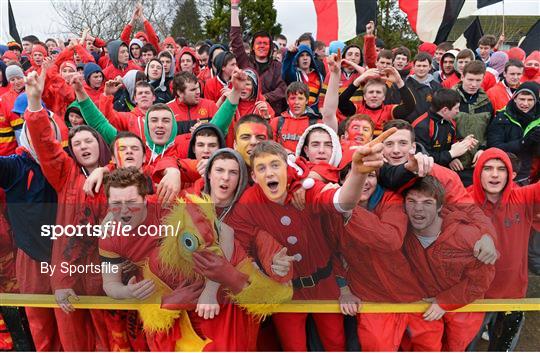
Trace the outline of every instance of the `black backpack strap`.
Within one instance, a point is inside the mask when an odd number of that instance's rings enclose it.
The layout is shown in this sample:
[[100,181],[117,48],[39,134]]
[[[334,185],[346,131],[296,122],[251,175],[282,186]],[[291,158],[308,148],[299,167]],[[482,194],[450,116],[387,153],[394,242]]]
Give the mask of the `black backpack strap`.
[[276,135],[278,139],[280,139],[281,133],[281,131],[283,127],[285,120],[286,119],[282,116],[279,116],[278,119]]

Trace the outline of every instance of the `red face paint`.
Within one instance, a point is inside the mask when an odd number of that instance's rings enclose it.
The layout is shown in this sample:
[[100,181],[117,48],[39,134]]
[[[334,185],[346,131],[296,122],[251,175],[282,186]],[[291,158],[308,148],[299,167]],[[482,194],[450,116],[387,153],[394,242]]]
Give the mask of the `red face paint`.
[[266,37],[257,37],[254,42],[254,47],[255,55],[258,57],[266,57],[269,55],[270,49],[270,39]]
[[250,163],[250,156],[251,152],[260,141],[268,140],[267,133],[267,129],[265,125],[258,123],[245,123],[240,125],[236,134],[235,141],[235,148],[242,156],[245,162],[249,165]]

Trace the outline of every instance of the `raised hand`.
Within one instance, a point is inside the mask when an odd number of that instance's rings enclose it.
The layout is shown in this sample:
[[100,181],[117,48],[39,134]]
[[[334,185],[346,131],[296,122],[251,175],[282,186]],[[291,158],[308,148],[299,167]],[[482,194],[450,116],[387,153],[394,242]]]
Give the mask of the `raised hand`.
[[123,83],[121,80],[115,79],[114,80],[110,80],[105,83],[104,94],[107,96],[114,96],[118,90],[122,87]]
[[358,174],[367,174],[380,168],[385,163],[382,154],[383,146],[382,142],[398,130],[394,127],[383,132],[376,138],[363,146],[359,146],[351,147],[351,149],[355,149],[352,160],[352,170]]
[[53,67],[55,65],[54,60],[54,59],[50,57],[48,57],[44,58],[44,59],[41,67],[42,71],[46,71]]
[[383,76],[386,75],[386,79],[391,82],[395,83],[398,87],[402,87],[404,84],[403,80],[402,80],[401,76],[395,67],[387,67],[389,68],[385,68],[383,72]]
[[375,26],[374,22],[372,21],[370,21],[366,26],[366,34],[368,35],[372,35],[374,34]]
[[46,70],[42,69],[40,75],[35,71],[29,73],[25,79],[26,85],[25,91],[27,95],[29,103],[29,109],[30,107],[31,100],[36,101],[39,108],[42,95],[44,89]]
[[328,56],[327,61],[329,68],[330,72],[339,74],[341,69],[342,59],[341,54],[341,50],[338,48],[337,54],[335,54]]
[[240,69],[236,68],[233,73],[231,78],[232,82],[233,89],[237,90],[239,92],[245,88],[245,85],[248,79],[248,77],[244,71]]

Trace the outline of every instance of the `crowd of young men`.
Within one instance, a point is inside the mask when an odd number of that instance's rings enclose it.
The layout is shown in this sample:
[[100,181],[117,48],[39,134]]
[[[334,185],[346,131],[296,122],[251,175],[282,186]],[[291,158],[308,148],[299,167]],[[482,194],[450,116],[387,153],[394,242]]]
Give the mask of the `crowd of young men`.
[[[334,41],[326,48],[307,32],[287,47],[287,38],[258,31],[244,44],[239,16],[240,0],[232,0],[230,43],[199,42],[192,46],[184,38],[160,40],[138,4],[120,38],[106,42],[87,31],[66,43],[27,36],[2,48],[0,67],[0,293],[54,294],[59,308],[0,308],[0,348],[48,351],[240,350],[331,351],[474,350],[479,337],[487,329],[490,350],[514,350],[524,321],[524,312],[460,313],[450,312],[481,298],[524,299],[528,282],[528,246],[538,213],[540,150],[540,51],[527,55],[520,49],[499,50],[503,42],[488,34],[481,38],[476,52],[443,44],[422,43],[413,57],[408,47],[386,49],[369,23],[361,47]],[[130,227],[129,237],[93,237],[89,233],[53,238],[42,235],[43,225],[106,225],[112,223]],[[78,295],[94,295],[152,303],[136,311],[74,309]],[[321,300],[339,301],[342,313],[272,313],[271,306],[291,299],[310,300],[315,310]],[[406,303],[418,301],[430,303],[424,313],[359,313],[363,302]],[[178,239],[142,236],[141,229],[169,223],[180,219],[183,227]],[[84,266],[116,265],[120,270],[113,273],[64,273],[61,264]],[[139,22],[145,31],[130,34]],[[540,265],[532,261],[531,270],[540,272]]]

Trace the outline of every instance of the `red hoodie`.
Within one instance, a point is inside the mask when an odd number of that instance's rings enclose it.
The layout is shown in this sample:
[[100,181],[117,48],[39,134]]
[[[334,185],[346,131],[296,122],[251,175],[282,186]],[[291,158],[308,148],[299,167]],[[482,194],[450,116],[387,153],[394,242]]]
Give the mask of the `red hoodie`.
[[[539,84],[540,84],[540,69],[535,68],[531,67],[525,67],[523,76],[522,77],[521,81],[524,82],[529,81],[533,81]],[[523,63],[528,64],[526,63],[532,60],[536,61],[540,63],[540,51],[536,50],[537,51],[533,51],[525,60]]]
[[258,90],[257,95],[255,98],[248,100],[241,99],[238,105],[234,116],[226,136],[226,146],[233,146],[234,140],[234,127],[237,121],[242,117],[249,114],[257,114],[261,115],[261,112],[256,108],[256,104],[261,101],[264,102],[268,110],[269,117],[272,118],[276,115],[273,109],[263,96],[262,91],[262,85],[257,74]]
[[194,63],[193,75],[198,76],[200,72],[199,62],[198,57],[196,53],[191,47],[185,46],[179,52],[176,58],[176,71],[174,72],[182,72],[180,64],[181,59],[184,54],[189,54],[192,58],[192,59]]
[[468,189],[474,199],[474,201],[492,221],[498,233],[498,242],[497,246],[500,256],[495,265],[496,271],[495,277],[485,297],[490,298],[524,298],[526,294],[528,281],[527,263],[528,243],[534,217],[537,212],[534,206],[540,204],[540,184],[535,184],[519,188],[512,182],[507,183],[498,202],[494,204],[488,201],[481,183],[481,173],[486,162],[492,159],[500,159],[505,165],[510,177],[513,172],[510,160],[505,152],[496,148],[490,148],[481,155],[474,170],[473,183]]
[[[53,133],[46,110],[43,109],[37,112],[25,111],[25,117],[30,135],[44,174],[51,186],[57,191],[58,199],[58,205],[56,223],[61,226],[74,225],[96,224],[105,210],[100,207],[106,207],[106,203],[97,198],[91,198],[84,193],[82,186],[87,178],[75,161],[63,149],[60,143],[54,140]],[[97,245],[97,238],[87,237],[76,237],[60,236],[54,242],[51,263],[58,265],[65,261],[75,265],[81,265],[100,264]],[[92,295],[98,295],[103,292],[100,274],[71,275],[57,271],[51,279],[52,290],[71,288],[77,293]],[[67,248],[72,250],[67,252]]]

